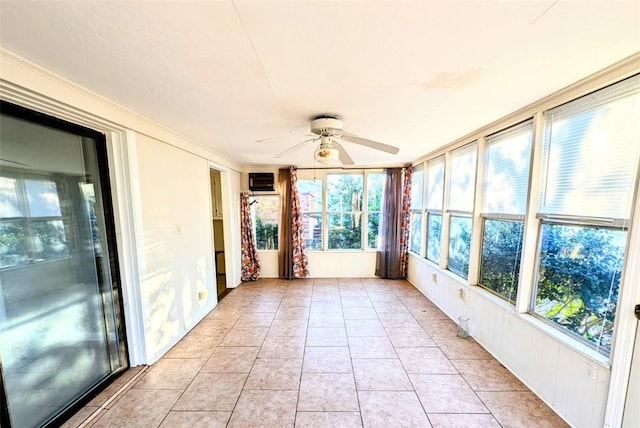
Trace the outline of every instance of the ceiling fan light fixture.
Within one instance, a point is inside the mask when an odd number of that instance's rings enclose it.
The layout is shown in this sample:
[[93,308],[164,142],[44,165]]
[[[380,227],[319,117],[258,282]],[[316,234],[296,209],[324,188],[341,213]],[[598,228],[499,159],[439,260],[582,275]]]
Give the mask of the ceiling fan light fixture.
[[315,152],[314,156],[317,161],[322,163],[326,163],[335,161],[339,159],[339,150],[333,147],[322,147],[322,144]]

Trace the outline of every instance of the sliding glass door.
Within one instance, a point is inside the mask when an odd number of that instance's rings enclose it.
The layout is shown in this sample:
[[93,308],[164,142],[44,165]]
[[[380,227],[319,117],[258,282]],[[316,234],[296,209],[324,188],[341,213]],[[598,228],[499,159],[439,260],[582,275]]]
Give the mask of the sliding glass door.
[[7,407],[12,427],[35,427],[49,423],[127,366],[108,178],[104,135],[3,103],[0,118],[0,353],[4,397],[2,405]]

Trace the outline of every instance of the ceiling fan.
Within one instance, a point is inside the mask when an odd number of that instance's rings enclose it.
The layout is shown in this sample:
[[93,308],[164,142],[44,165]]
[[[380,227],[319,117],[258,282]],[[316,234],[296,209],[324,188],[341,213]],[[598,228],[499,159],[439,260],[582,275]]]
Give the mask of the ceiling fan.
[[321,142],[314,153],[314,158],[319,162],[326,164],[334,164],[339,162],[346,165],[352,165],[355,163],[340,143],[344,141],[349,142],[391,154],[397,154],[400,148],[359,137],[343,129],[343,122],[335,116],[323,115],[313,118],[310,125],[310,129],[314,137],[301,142],[286,150],[276,155],[275,158],[281,158],[294,151],[312,142]]

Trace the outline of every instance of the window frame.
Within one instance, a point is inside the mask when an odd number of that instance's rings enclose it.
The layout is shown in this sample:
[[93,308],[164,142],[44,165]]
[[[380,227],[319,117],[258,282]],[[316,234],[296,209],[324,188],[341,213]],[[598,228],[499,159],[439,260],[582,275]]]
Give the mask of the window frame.
[[17,200],[21,216],[8,217],[0,218],[0,224],[21,224],[23,228],[25,235],[30,236],[36,233],[34,230],[34,224],[54,221],[58,221],[62,223],[63,230],[65,237],[65,248],[67,254],[43,259],[36,259],[37,250],[34,247],[34,243],[32,239],[26,239],[25,255],[27,256],[26,262],[22,263],[5,266],[0,266],[0,270],[4,270],[17,269],[38,264],[69,259],[71,258],[71,250],[68,239],[68,234],[65,225],[66,218],[63,214],[59,199],[58,202],[58,208],[60,211],[60,216],[32,216],[28,201],[28,193],[26,187],[26,181],[44,181],[53,182],[57,189],[59,185],[54,175],[43,173],[39,173],[16,171],[10,167],[3,167],[0,176],[16,180],[16,192]]
[[[523,122],[513,125],[486,137],[482,155],[483,171],[483,176],[480,190],[481,194],[480,221],[480,243],[477,276],[477,285],[514,306],[516,305],[520,287],[522,267],[524,258],[526,226],[526,217],[529,207],[529,199],[532,189],[531,183],[534,158],[535,135],[533,118],[529,118]],[[506,142],[500,138],[509,137],[526,131],[530,132],[529,153],[527,164],[527,186],[522,214],[485,212],[485,199],[487,195],[486,183],[490,172],[486,167],[489,163],[489,149],[494,145]],[[483,264],[485,257],[484,247],[485,227],[487,221],[493,221],[516,222],[522,224],[522,234],[520,240],[520,253],[519,257],[518,274],[515,280],[514,294],[513,298],[503,295],[482,282]]]
[[[594,343],[548,318],[536,311],[536,302],[538,294],[540,267],[542,256],[542,238],[543,234],[542,229],[544,225],[548,225],[590,228],[617,231],[626,233],[625,243],[621,267],[619,285],[622,286],[625,266],[628,262],[627,251],[629,245],[630,233],[630,229],[627,221],[622,225],[618,221],[610,223],[605,220],[595,221],[588,219],[574,217],[539,215],[538,230],[536,252],[536,260],[533,281],[533,291],[529,303],[528,314],[563,335],[577,341],[598,353],[608,358],[611,358],[611,352]],[[616,311],[613,312],[613,323],[614,323],[612,336],[615,340],[615,320],[620,309],[619,300],[619,296],[616,304]]]
[[[521,305],[524,312],[559,334],[568,342],[578,343],[589,349],[600,358],[611,361],[616,345],[616,340],[620,335],[618,331],[620,327],[621,311],[622,293],[624,286],[629,287],[629,283],[625,278],[630,259],[630,240],[633,232],[630,227],[634,215],[633,206],[639,202],[636,197],[638,193],[638,168],[640,168],[640,154],[637,154],[635,173],[631,180],[633,182],[628,192],[630,207],[627,218],[599,217],[585,215],[577,211],[573,214],[553,212],[541,206],[545,193],[544,184],[549,180],[544,167],[550,163],[543,154],[550,154],[545,145],[549,144],[548,119],[556,111],[563,113],[569,112],[578,115],[599,105],[607,105],[601,100],[606,99],[612,100],[618,99],[624,89],[635,82],[636,87],[640,77],[640,73],[606,87],[599,89],[538,114],[539,121],[536,130],[540,134],[537,139],[535,149],[540,152],[537,168],[541,171],[537,184],[539,188],[538,193],[530,197],[530,209],[535,229],[536,245],[530,274],[531,282],[527,301]],[[539,313],[535,309],[539,286],[539,279],[542,253],[542,229],[545,224],[551,224],[623,231],[627,234],[622,257],[621,276],[619,282],[619,287],[613,319],[611,352],[585,338]],[[615,95],[614,87],[622,91]]]
[[[379,247],[370,247],[368,242],[369,230],[369,217],[371,213],[379,213],[378,230],[378,238],[380,231],[380,227],[382,223],[384,204],[384,192],[387,178],[386,173],[382,170],[379,171],[364,171],[364,176],[363,187],[364,185],[363,200],[363,249],[367,251],[377,251]],[[381,191],[380,200],[381,202],[379,211],[369,210],[369,177],[373,174],[378,174],[383,176],[383,183]]]
[[[302,177],[302,179],[298,173],[298,182],[302,180],[305,181],[320,181],[320,190],[322,198],[322,202],[320,205],[320,211],[304,211],[301,206],[301,217],[304,217],[304,215],[319,215],[321,222],[320,244],[320,248],[310,248],[307,244],[306,251],[311,252],[324,251],[327,240],[325,230],[326,221],[326,217],[324,211],[324,205],[326,202],[326,184],[323,178],[318,179],[315,175],[311,178]],[[308,239],[305,238],[305,244]],[[298,191],[299,194],[299,188]]]
[[[280,247],[279,236],[280,238],[281,216],[280,195],[276,193],[263,193],[259,194],[254,194],[250,196],[251,202],[252,227],[257,250],[260,252],[278,252]],[[261,249],[258,244],[257,223],[258,216],[257,215],[257,209],[254,204],[255,200],[257,205],[260,203],[259,198],[277,198],[276,234],[275,239],[275,249]]]
[[[326,245],[325,247],[327,251],[362,251],[365,247],[365,243],[364,238],[367,236],[364,224],[366,219],[364,214],[366,186],[364,175],[364,173],[357,173],[341,171],[342,172],[328,172],[325,177],[325,195],[324,199],[325,203],[323,208],[326,218],[326,226],[325,230],[326,236]],[[362,176],[362,184],[360,206],[360,211],[329,211],[329,176]],[[360,243],[359,248],[330,248],[330,242],[329,237],[330,229],[328,220],[331,215],[350,215],[355,216],[360,215]]]
[[[421,190],[420,195],[421,199],[419,207],[415,207],[413,197],[411,201],[410,216],[411,227],[408,252],[420,256],[424,254],[426,249],[425,234],[425,222],[424,222],[426,210],[425,206],[426,204],[425,197],[426,193],[425,191],[426,175],[425,173],[426,169],[423,163],[421,163],[412,167],[412,191],[414,187],[416,172],[420,172],[422,176]],[[415,231],[414,227],[415,223],[414,219],[417,215],[420,219],[420,227],[418,241],[420,245],[416,252],[413,247],[413,241]]]
[[[309,181],[315,180],[322,183],[322,204],[321,211],[302,211],[303,214],[319,214],[322,221],[322,243],[321,248],[315,249],[307,248],[307,252],[357,252],[359,251],[374,252],[379,250],[375,248],[368,247],[369,219],[369,196],[368,191],[369,175],[374,174],[387,174],[383,168],[360,169],[346,169],[328,168],[319,170],[303,169],[298,169],[298,181],[304,180]],[[362,196],[361,217],[360,221],[361,227],[360,247],[356,249],[338,248],[329,248],[329,233],[328,220],[329,214],[334,214],[339,212],[330,212],[327,210],[328,206],[328,175],[361,175],[363,178]],[[380,198],[384,198],[384,185],[381,190],[382,194]],[[383,204],[380,213],[380,220],[383,216]],[[379,211],[372,211],[373,214]]]
[[[475,227],[474,216],[476,208],[476,198],[477,194],[476,190],[478,181],[478,170],[480,142],[477,140],[473,140],[450,151],[445,164],[445,177],[448,176],[444,181],[445,190],[443,198],[446,209],[443,209],[447,216],[442,219],[447,222],[446,251],[446,257],[445,264],[446,270],[468,281],[470,276],[470,267],[472,263],[473,253],[474,248],[473,241],[473,235]],[[467,150],[473,153],[474,161],[474,170],[470,178],[470,186],[471,192],[469,196],[471,200],[470,205],[471,210],[458,209],[458,206],[451,208],[452,188],[452,180],[454,177],[451,172],[455,158],[455,154]],[[451,239],[451,226],[453,218],[469,218],[471,222],[470,228],[469,255],[469,259],[467,262],[467,274],[463,275],[455,270],[450,269],[450,261],[451,257],[450,250],[452,244]],[[440,261],[440,266],[443,263],[441,250]],[[443,244],[442,234],[441,236],[441,249]]]
[[[443,226],[445,214],[444,205],[446,186],[448,177],[447,168],[447,158],[445,154],[443,154],[428,160],[426,163],[425,185],[424,194],[424,215],[425,231],[423,240],[424,244],[424,258],[434,263],[439,266],[442,260]],[[442,178],[440,188],[436,193],[440,193],[439,208],[434,208],[430,207],[430,193],[429,170],[435,165],[442,168]],[[429,241],[430,237],[429,232],[429,221],[432,215],[436,215],[440,217],[440,231],[438,239],[438,260],[429,259]]]

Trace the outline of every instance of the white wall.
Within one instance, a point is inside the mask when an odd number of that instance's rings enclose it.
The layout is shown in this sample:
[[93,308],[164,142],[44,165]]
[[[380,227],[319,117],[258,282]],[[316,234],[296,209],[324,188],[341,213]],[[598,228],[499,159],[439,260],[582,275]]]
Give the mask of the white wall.
[[[516,313],[510,305],[477,286],[468,286],[462,279],[414,255],[410,255],[408,280],[454,320],[463,315],[470,317],[470,334],[497,359],[569,423],[578,427],[603,427],[610,372],[607,367],[572,347],[555,335],[553,329],[546,329],[530,315]],[[458,289],[463,290],[460,298]]]
[[[201,144],[191,140],[31,63],[0,48],[0,98],[107,134],[118,247],[129,349],[132,365],[152,363],[174,344],[216,304],[209,177],[209,166],[213,164],[222,171],[223,199],[225,214],[225,244],[231,254],[226,261],[228,281],[233,285],[240,284],[240,250],[239,213],[240,167]],[[208,290],[206,299],[198,300],[199,290]]]
[[222,186],[225,250],[226,279],[228,288],[234,288],[241,284],[241,255],[240,208],[241,178],[241,172],[233,170],[226,170],[221,173]]
[[[328,251],[324,252],[314,251],[308,252],[309,266],[309,277],[315,278],[338,277],[375,277],[375,269],[376,253],[372,251],[356,251]],[[278,253],[274,251],[259,251],[258,255],[261,267],[261,277],[268,278],[273,278],[278,277]]]
[[[375,277],[376,252],[359,250],[347,251],[332,250],[330,251],[307,251],[309,263],[309,276],[313,278],[340,277]],[[279,277],[278,262],[278,253],[274,251],[258,251],[258,256],[261,268],[261,278],[275,278]],[[248,192],[248,172],[273,172],[276,184],[275,188],[277,192],[278,167],[255,166],[244,168],[241,179],[242,183],[242,191]],[[298,179],[309,179],[316,175],[322,180],[328,170],[319,170],[315,172],[308,170],[298,171]],[[273,192],[259,192],[258,194],[273,194]]]
[[[138,135],[137,142],[138,165],[142,214],[142,228],[138,254],[140,282],[140,294],[144,319],[146,352],[149,360],[155,360],[181,337],[216,305],[215,277],[213,266],[213,247],[210,218],[211,214],[209,169],[207,160],[148,137]],[[200,300],[198,296],[201,291],[208,296]]]

